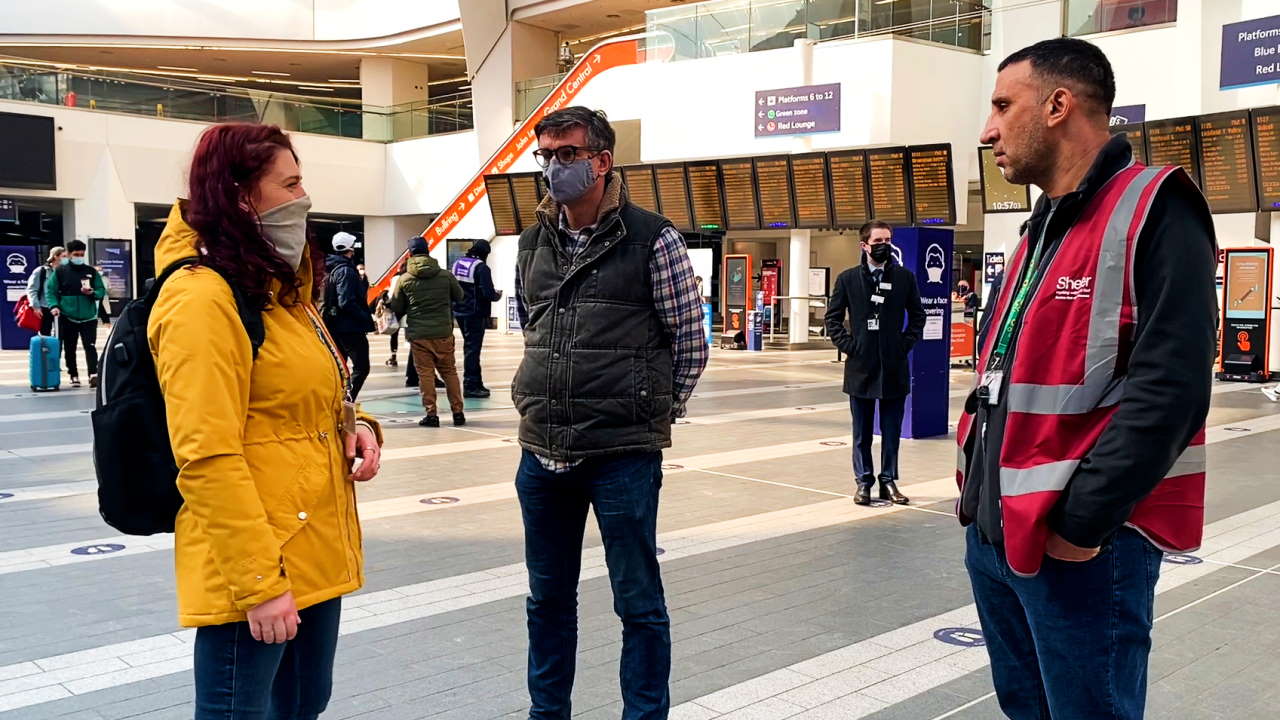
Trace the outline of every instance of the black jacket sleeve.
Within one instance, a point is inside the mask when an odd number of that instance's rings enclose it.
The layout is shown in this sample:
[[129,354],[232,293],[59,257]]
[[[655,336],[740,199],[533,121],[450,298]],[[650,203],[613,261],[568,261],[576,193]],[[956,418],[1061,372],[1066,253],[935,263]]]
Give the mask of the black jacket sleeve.
[[1136,504],[1154,489],[1205,423],[1211,399],[1213,361],[1216,351],[1217,300],[1215,287],[1216,243],[1211,217],[1201,193],[1174,177],[1158,192],[1139,240],[1134,280],[1138,304],[1137,330],[1122,397],[1110,423],[1072,478],[1050,519],[1050,526],[1066,541],[1081,547],[1096,547],[1127,520]]
[[477,294],[481,299],[490,302],[495,302],[500,299],[493,283],[491,269],[484,263],[480,263],[476,269],[475,278],[474,277]]
[[915,277],[911,274],[908,286],[908,294],[905,305],[905,309],[907,316],[907,325],[902,334],[908,352],[921,338],[926,321],[926,315],[923,308],[921,298]]
[[853,339],[845,325],[845,321],[849,308],[849,291],[848,284],[850,280],[849,273],[845,272],[838,277],[828,305],[824,318],[828,336],[836,347],[843,353],[847,355],[853,354]]

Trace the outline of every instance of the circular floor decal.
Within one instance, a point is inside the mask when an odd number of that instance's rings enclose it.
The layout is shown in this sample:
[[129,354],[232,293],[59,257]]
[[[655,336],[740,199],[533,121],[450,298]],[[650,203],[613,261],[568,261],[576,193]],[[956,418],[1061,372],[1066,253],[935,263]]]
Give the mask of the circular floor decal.
[[870,501],[870,507],[891,507],[893,504],[890,500],[874,499]]
[[126,545],[105,543],[74,548],[70,554],[85,556],[101,555],[114,553],[125,549]]
[[662,464],[660,469],[667,470],[677,470],[684,469],[684,466],[677,464]]
[[1251,430],[1250,428],[1233,426],[1234,427],[1225,427],[1224,430],[1230,432],[1250,432]]
[[461,500],[455,497],[441,496],[431,497],[420,500],[420,503],[430,505],[444,505],[457,503]]
[[665,549],[661,547],[657,547],[656,552],[656,556],[660,556],[666,553]]
[[939,641],[948,644],[963,647],[980,647],[986,645],[982,631],[976,628],[944,628],[934,632],[934,638]]
[[1177,565],[1193,565],[1200,564],[1204,561],[1200,558],[1189,554],[1175,554],[1165,554],[1162,559],[1165,563]]
[[841,441],[824,441],[819,444],[824,446],[831,447],[839,447],[846,446],[848,443]]
[[794,409],[797,411],[813,411],[816,409],[812,407],[798,407]]
[[0,493],[0,500],[5,500],[14,497],[14,493]]

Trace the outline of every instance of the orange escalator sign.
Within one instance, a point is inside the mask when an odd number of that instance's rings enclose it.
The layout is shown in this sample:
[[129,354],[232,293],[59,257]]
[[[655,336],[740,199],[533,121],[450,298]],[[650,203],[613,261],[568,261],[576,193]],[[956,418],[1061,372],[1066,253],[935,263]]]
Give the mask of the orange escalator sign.
[[[528,119],[524,121],[490,158],[468,184],[422,233],[430,249],[435,249],[476,206],[486,192],[483,177],[487,175],[505,173],[525,151],[530,151],[535,143],[534,128],[539,120],[546,115],[570,105],[586,85],[600,74],[610,69],[645,62],[646,56],[641,40],[632,38],[610,41],[597,46],[580,60]],[[388,288],[395,269],[407,256],[407,249],[370,287],[368,299],[370,303],[382,292]]]

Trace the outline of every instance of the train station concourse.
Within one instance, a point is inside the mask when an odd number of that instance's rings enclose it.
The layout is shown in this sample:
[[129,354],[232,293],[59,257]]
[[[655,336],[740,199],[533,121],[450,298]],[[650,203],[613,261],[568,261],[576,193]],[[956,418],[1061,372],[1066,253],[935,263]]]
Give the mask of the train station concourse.
[[1280,711],[1280,298],[1280,2],[1251,0],[49,0],[0,6],[0,595],[0,720],[847,720],[1102,720],[1270,720]]

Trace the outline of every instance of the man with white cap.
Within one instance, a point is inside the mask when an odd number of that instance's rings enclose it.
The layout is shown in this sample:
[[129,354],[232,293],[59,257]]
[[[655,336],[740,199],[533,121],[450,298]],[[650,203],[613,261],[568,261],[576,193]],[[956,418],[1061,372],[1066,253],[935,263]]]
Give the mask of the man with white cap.
[[370,372],[369,348],[367,334],[376,328],[367,304],[368,282],[359,272],[355,260],[355,236],[346,232],[337,232],[332,239],[333,253],[325,258],[328,277],[325,290],[324,319],[328,331],[352,365],[350,395],[355,400]]

